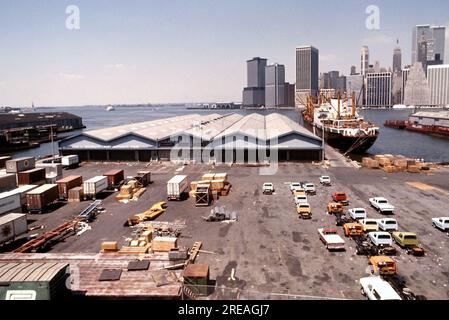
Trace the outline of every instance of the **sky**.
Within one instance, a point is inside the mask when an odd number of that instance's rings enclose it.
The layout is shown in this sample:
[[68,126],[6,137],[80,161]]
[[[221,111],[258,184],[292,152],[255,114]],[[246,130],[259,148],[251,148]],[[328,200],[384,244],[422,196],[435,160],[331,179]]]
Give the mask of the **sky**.
[[[224,1],[204,0],[70,0],[0,0],[0,97],[0,106],[30,106],[33,101],[36,106],[63,106],[148,103],[209,102],[241,101],[242,90],[246,82],[246,60],[258,56],[269,59],[270,63],[286,64],[286,81],[295,82],[295,47],[302,45],[312,45],[320,49],[320,72],[335,70],[348,74],[352,64],[360,68],[360,50],[363,45],[369,45],[371,63],[378,59],[383,67],[391,67],[393,50],[399,38],[404,64],[410,64],[412,28],[417,24],[449,25],[449,0],[414,1],[410,0],[339,0],[278,0],[228,0]],[[80,27],[77,31],[66,28],[66,7],[75,4],[80,10]],[[380,11],[379,30],[369,30],[365,25],[368,15],[365,11],[369,5],[376,5]],[[449,39],[446,35],[446,55],[449,55]]]

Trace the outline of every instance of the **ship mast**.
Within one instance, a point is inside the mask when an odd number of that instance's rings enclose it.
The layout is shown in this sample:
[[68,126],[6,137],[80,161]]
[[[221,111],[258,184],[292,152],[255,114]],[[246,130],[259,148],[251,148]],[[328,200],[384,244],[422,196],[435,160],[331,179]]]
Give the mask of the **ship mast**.
[[355,118],[356,112],[356,102],[355,93],[353,90],[352,95],[352,117]]

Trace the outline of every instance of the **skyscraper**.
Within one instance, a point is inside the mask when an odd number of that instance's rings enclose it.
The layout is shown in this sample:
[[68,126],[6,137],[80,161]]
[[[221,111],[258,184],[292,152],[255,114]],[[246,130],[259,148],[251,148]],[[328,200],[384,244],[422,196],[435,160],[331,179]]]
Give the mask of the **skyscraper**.
[[267,64],[267,59],[257,57],[247,61],[247,87],[243,91],[243,98],[242,102],[243,106],[255,107],[259,107],[265,105],[265,68]]
[[421,38],[418,43],[417,52],[417,62],[421,63],[423,70],[426,74],[427,70],[427,59],[428,47],[428,43],[423,34],[421,37]]
[[397,46],[394,50],[393,57],[393,72],[400,72],[402,69],[402,56],[401,49],[399,46],[399,40],[397,40]]
[[410,71],[410,66],[406,66],[402,71],[402,79],[401,94],[401,104],[404,104],[405,98],[405,89]]
[[351,75],[356,75],[357,74],[356,67],[357,66],[351,66],[350,76]]
[[346,90],[349,95],[350,95],[354,92],[356,96],[358,106],[363,104],[364,93],[362,90],[364,83],[364,75],[354,74],[354,75],[350,75],[346,77]]
[[367,46],[363,46],[361,50],[361,74],[364,75],[366,74],[369,68],[369,50]]
[[296,48],[296,105],[302,105],[306,103],[307,95],[317,96],[319,87],[319,50],[311,46],[302,46]]
[[449,105],[449,65],[445,65],[429,66],[427,75],[430,89],[430,103],[432,106],[443,107]]
[[430,89],[429,84],[424,71],[420,62],[415,62],[410,68],[404,91],[404,100],[403,104],[410,106],[430,106]]
[[419,61],[418,59],[419,43],[423,37],[427,42],[427,61],[432,61],[439,60],[444,61],[445,49],[445,39],[446,27],[442,26],[418,25],[413,28],[412,41],[412,64]]
[[368,73],[366,76],[366,83],[365,90],[366,102],[366,106],[371,107],[390,107],[392,104],[392,76],[391,72],[385,72],[381,73]]
[[286,105],[285,92],[285,69],[284,65],[278,64],[273,64],[265,67],[265,101],[266,107],[278,107]]

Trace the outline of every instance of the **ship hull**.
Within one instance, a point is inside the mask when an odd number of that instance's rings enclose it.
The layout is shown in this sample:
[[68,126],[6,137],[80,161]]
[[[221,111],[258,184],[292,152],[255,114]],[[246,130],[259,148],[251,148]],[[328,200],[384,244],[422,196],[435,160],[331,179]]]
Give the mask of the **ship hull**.
[[[378,137],[379,136],[355,137],[347,137],[337,133],[332,132],[325,130],[324,137],[326,143],[332,147],[337,149],[343,152],[348,152],[352,154],[363,154],[374,145]],[[305,127],[310,131],[320,137],[324,136],[321,128],[315,126],[311,123],[305,120],[304,121]]]

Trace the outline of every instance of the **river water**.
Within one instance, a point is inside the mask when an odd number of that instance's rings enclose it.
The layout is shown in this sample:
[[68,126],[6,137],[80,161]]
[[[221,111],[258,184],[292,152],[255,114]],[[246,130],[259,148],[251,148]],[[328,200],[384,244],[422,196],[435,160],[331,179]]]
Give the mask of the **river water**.
[[[418,133],[384,127],[383,123],[390,119],[407,120],[412,110],[362,110],[361,114],[367,119],[381,127],[381,132],[378,139],[375,144],[368,152],[370,154],[400,154],[408,157],[425,159],[426,161],[439,162],[449,162],[449,139],[440,138]],[[273,112],[279,112],[301,123],[299,112],[291,110],[274,111],[274,110],[259,111],[245,110],[189,110],[184,107],[178,106],[166,107],[118,107],[113,111],[107,112],[104,107],[81,107],[59,108],[41,108],[37,110],[40,112],[59,112],[66,111],[81,116],[88,130],[139,122],[169,117],[179,115],[195,113],[203,114],[214,113],[224,114],[232,112],[236,112],[244,115],[253,112],[265,114]],[[38,148],[21,151],[16,153],[15,156],[40,156],[52,153],[52,143],[45,143]],[[65,134],[72,135],[82,131],[76,131]],[[53,146],[54,150],[58,150],[56,141]]]

